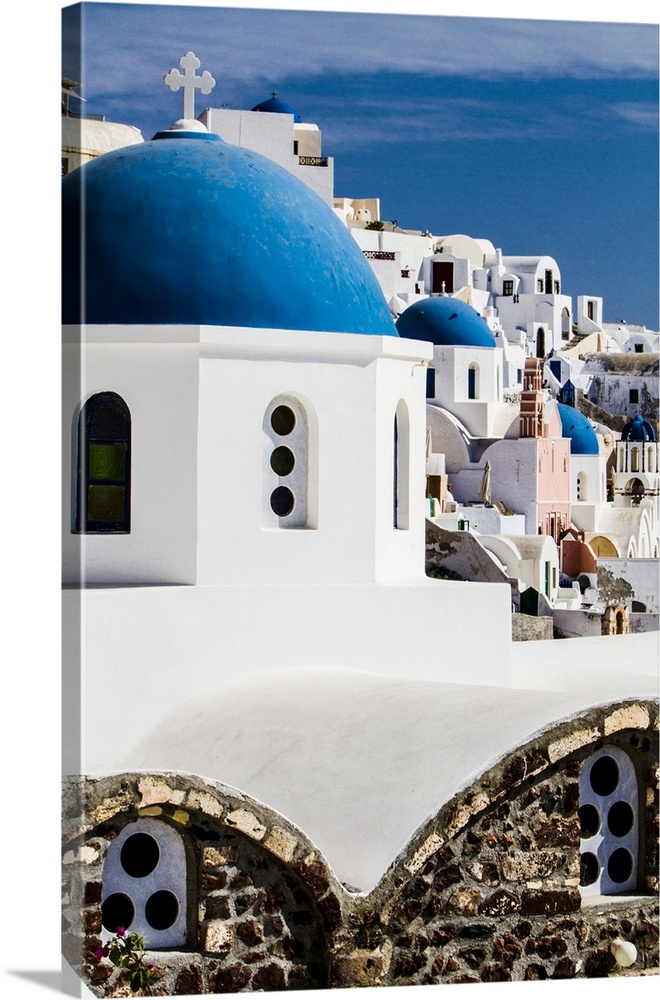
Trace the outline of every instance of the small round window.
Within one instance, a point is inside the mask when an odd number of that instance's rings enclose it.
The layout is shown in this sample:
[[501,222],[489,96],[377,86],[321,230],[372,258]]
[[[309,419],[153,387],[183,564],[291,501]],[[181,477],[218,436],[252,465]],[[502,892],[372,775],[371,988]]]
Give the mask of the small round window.
[[296,416],[294,411],[287,405],[279,405],[273,411],[271,415],[271,426],[275,433],[281,436],[288,436],[294,430],[296,423]]
[[274,449],[271,455],[270,460],[271,469],[279,476],[285,477],[291,474],[295,466],[295,457],[292,451],[287,447],[281,446]]
[[287,487],[278,487],[272,493],[270,499],[271,508],[276,515],[280,517],[286,517],[293,511],[295,503],[295,497],[291,490]]
[[121,850],[120,858],[122,866],[127,874],[135,878],[142,878],[152,873],[158,864],[160,852],[157,842],[153,837],[145,833],[136,833],[129,837],[125,842]]

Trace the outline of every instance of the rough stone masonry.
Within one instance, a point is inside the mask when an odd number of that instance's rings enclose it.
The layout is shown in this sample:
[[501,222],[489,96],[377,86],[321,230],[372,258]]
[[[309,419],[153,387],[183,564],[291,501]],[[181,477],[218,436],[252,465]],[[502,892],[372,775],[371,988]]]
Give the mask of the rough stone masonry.
[[[152,994],[160,996],[338,987],[511,981],[611,976],[619,973],[609,946],[619,936],[634,944],[638,955],[632,973],[658,967],[658,718],[655,704],[637,701],[593,710],[560,725],[507,756],[439,810],[414,836],[371,893],[359,894],[341,886],[314,845],[297,828],[261,804],[219,784],[182,774],[125,774],[96,780],[72,779],[65,785],[63,953],[97,997],[125,996],[131,993],[114,967],[92,955],[101,944],[103,864],[111,841],[130,823],[149,816],[179,830],[186,844],[188,903],[186,947],[147,953],[152,969]],[[583,900],[579,891],[580,865],[579,778],[582,762],[603,745],[617,745],[633,759],[640,786],[640,884],[636,894]]]

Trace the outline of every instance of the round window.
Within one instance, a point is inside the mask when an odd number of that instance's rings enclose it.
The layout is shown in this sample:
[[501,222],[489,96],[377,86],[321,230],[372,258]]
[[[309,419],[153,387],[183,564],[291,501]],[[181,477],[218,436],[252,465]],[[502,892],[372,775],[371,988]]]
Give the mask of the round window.
[[603,797],[609,795],[616,789],[619,782],[619,768],[615,760],[609,756],[602,756],[596,760],[591,769],[590,779],[591,787],[596,794]]
[[597,857],[591,852],[583,852],[580,858],[580,885],[585,886],[593,884],[598,878],[600,867]]
[[626,848],[619,848],[613,852],[608,861],[607,870],[609,876],[613,883],[620,884],[625,882],[632,876],[634,862],[632,855]]
[[281,517],[285,517],[291,513],[295,504],[295,497],[291,490],[287,487],[278,487],[272,493],[270,499],[271,508],[275,514]]
[[284,446],[280,446],[275,449],[271,455],[270,464],[273,471],[279,476],[283,477],[287,476],[293,471],[295,464],[295,457],[292,451],[288,448]]
[[122,867],[127,874],[134,878],[144,878],[153,872],[159,863],[160,853],[157,841],[147,833],[139,832],[129,837],[122,846],[120,858]]
[[630,804],[624,801],[618,801],[609,809],[607,820],[609,830],[613,836],[619,838],[624,836],[630,832],[634,823],[634,815],[633,810]]
[[103,902],[101,907],[102,915],[102,924],[105,929],[114,935],[120,927],[129,928],[133,923],[135,916],[135,908],[133,902],[128,895],[120,892],[115,892],[107,897]]
[[296,423],[296,416],[294,411],[288,406],[282,404],[277,406],[273,411],[270,418],[271,426],[276,433],[281,436],[288,436],[293,430]]
[[592,804],[588,803],[579,808],[578,813],[581,826],[581,838],[588,839],[596,835],[601,825],[599,810]]
[[179,914],[179,903],[177,897],[171,892],[167,890],[160,890],[153,893],[146,902],[145,909],[145,916],[149,925],[156,930],[166,930],[174,924]]

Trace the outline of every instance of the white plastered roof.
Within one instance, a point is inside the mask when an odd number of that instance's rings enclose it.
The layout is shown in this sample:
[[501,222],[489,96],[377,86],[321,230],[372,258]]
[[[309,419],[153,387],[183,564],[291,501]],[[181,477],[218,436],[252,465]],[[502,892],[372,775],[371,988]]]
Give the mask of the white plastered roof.
[[[593,706],[624,698],[657,696],[657,632],[641,635],[514,644],[514,688],[504,688],[391,678],[340,668],[294,669],[255,673],[222,684],[204,700],[190,703],[128,753],[123,763],[126,770],[171,770],[192,773],[231,785],[276,810],[293,822],[315,843],[341,881],[364,892],[374,887],[417,829],[445,803],[505,755],[554,724]],[[442,655],[441,634],[437,654]]]

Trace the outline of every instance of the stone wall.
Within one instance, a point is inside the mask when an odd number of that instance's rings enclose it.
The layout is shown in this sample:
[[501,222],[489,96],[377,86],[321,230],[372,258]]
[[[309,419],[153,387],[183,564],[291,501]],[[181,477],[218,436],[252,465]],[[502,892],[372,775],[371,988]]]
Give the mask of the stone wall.
[[123,995],[120,977],[109,962],[94,959],[94,951],[102,945],[102,865],[110,843],[128,823],[147,816],[175,826],[184,836],[188,850],[189,938],[186,949],[150,952],[148,959],[152,964],[152,991],[157,995],[194,995],[203,993],[318,988],[328,985],[328,937],[339,920],[340,904],[331,887],[332,877],[300,832],[259,804],[187,777],[125,776],[66,787],[63,950],[65,957],[98,996]]
[[[286,989],[601,977],[618,973],[609,946],[616,936],[634,942],[638,955],[632,973],[658,966],[658,799],[657,708],[651,703],[632,702],[590,711],[551,730],[506,757],[444,806],[413,838],[370,895],[351,894],[337,882],[316,850],[297,829],[268,809],[224,787],[183,775],[127,775],[66,786],[64,955],[98,996],[126,995],[113,967],[92,957],[101,940],[102,866],[108,845],[127,823],[146,815],[174,825],[184,834],[189,850],[190,939],[185,950],[151,952],[155,996]],[[579,779],[582,763],[603,745],[617,745],[632,758],[641,790],[641,865],[638,895],[582,898],[580,892]]]
[[[634,942],[638,952],[636,971],[658,966],[658,801],[657,712],[654,706],[635,703],[607,710],[589,712],[509,756],[449,804],[414,838],[407,852],[372,895],[372,941],[382,969],[377,981],[384,985],[449,982],[454,983],[604,976],[616,971],[608,943],[618,935]],[[580,867],[579,776],[582,762],[604,744],[619,744],[632,758],[637,769],[643,807],[644,867],[639,896],[623,899],[598,897],[603,906],[583,903],[579,891]]]
[[553,639],[553,618],[550,616],[535,616],[519,613],[512,613],[512,641],[526,641],[549,640]]

